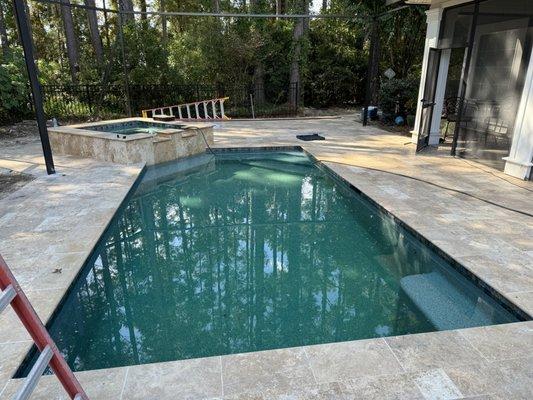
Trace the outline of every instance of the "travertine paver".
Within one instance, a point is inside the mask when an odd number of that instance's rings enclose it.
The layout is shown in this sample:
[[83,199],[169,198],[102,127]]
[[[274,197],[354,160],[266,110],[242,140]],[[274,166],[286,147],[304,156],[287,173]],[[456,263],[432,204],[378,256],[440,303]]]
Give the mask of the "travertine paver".
[[480,355],[470,343],[456,331],[443,331],[439,332],[424,333],[415,335],[408,335],[386,338],[385,340],[388,344],[404,369],[409,372],[423,371],[450,365],[461,365],[473,363],[480,359]]
[[251,397],[268,394],[273,397],[288,393],[301,391],[316,385],[316,381],[313,375],[312,369],[307,361],[304,348],[293,348],[232,355],[222,357],[222,372],[223,392],[225,396],[247,395]]
[[178,363],[156,363],[129,367],[122,397],[126,399],[155,400],[177,396],[186,399],[216,398],[222,396],[221,363],[220,357],[211,357],[202,359],[184,360]]
[[[131,398],[255,400],[394,399],[533,399],[533,321],[505,325],[278,350],[76,373],[92,399],[127,399]],[[222,123],[216,133],[215,147],[247,147],[300,145],[367,195],[504,294],[510,300],[529,311],[533,310],[533,288],[530,284],[533,266],[532,218],[506,208],[533,214],[532,182],[522,182],[476,164],[447,156],[443,150],[415,157],[409,138],[385,133],[374,127],[363,129],[352,117],[337,119]],[[0,235],[17,234],[9,247],[10,257],[20,265],[16,273],[30,290],[40,314],[47,315],[55,308],[54,298],[64,292],[66,283],[76,267],[78,252],[84,254],[84,242],[98,239],[97,230],[78,226],[75,222],[64,226],[50,211],[46,224],[41,216],[49,210],[38,198],[44,194],[59,207],[67,193],[92,206],[76,208],[77,215],[92,215],[93,206],[102,219],[89,223],[98,226],[110,218],[114,210],[95,201],[114,191],[108,184],[94,185],[101,176],[114,175],[114,167],[98,167],[90,160],[64,159],[60,163],[87,184],[56,187],[56,192],[35,187],[21,198],[32,205],[33,211],[11,205],[9,213],[0,205]],[[21,171],[31,171],[40,159],[39,153],[12,150],[9,164]],[[44,249],[55,262],[69,266],[64,276],[56,278],[34,265],[41,258],[38,249]],[[66,399],[55,378],[45,376],[34,399]],[[3,338],[12,334],[25,339],[9,313],[0,320],[0,347]],[[295,140],[295,133],[322,132],[327,141],[306,143]],[[21,382],[11,379],[0,398],[8,398]],[[20,214],[33,229],[21,232],[11,221],[18,221]],[[12,368],[0,358],[0,380]],[[36,289],[41,279],[46,289]],[[119,196],[109,201],[116,203]]]
[[[0,200],[0,253],[12,270],[40,317],[45,321],[50,317],[108,223],[141,171],[142,165],[122,166],[85,159],[78,159],[70,157],[56,157],[56,175],[47,176],[43,167],[40,147],[37,143],[18,147],[2,148],[0,154],[0,167],[12,169],[33,175],[35,179],[22,188]],[[0,317],[0,392],[19,365],[32,343],[29,336],[12,309],[8,308]]]
[[384,339],[372,340],[374,339],[335,343],[305,347],[305,351],[314,374],[318,383],[323,383],[335,381],[344,381],[365,376],[380,375],[387,375],[405,372],[387,344]]

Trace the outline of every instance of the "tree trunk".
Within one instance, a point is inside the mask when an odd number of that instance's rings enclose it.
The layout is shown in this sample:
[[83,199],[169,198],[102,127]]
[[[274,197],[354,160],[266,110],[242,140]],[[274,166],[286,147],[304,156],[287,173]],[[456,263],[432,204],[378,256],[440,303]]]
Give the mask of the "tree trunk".
[[[161,16],[162,32],[162,39],[164,44],[166,44],[168,39],[167,23],[167,19],[165,15]],[[164,0],[160,0],[160,12],[164,12],[165,10],[165,2]]]
[[134,9],[132,0],[120,0],[119,3],[119,8],[123,11],[127,12],[129,13],[123,14],[123,19],[124,23],[128,23],[132,21],[134,21],[134,14],[130,13],[129,12],[132,12]]
[[2,50],[2,52],[4,59],[6,59],[10,53],[10,47],[8,38],[7,34],[7,30],[5,21],[3,7],[1,3],[0,5],[0,38]]
[[328,1],[329,0],[324,0],[322,1],[322,5],[321,12],[323,13],[327,11]]
[[[265,102],[264,79],[265,71],[262,58],[262,52],[257,50],[256,55],[257,59],[254,68],[253,82],[254,88],[254,102],[257,104],[261,104]],[[258,0],[250,0],[250,13],[257,13],[261,11],[258,8]],[[262,29],[261,21],[254,21],[253,25],[254,25],[257,30],[261,31]]]
[[[293,31],[293,50],[292,61],[290,69],[289,101],[289,104],[295,108],[299,108],[302,90],[301,79],[301,74],[300,67],[302,52],[302,44],[301,42],[305,32],[307,31],[309,24],[308,19],[299,18],[296,22]],[[308,13],[308,0],[303,0],[303,9],[304,13]]]
[[299,18],[296,22],[294,27],[293,34],[293,48],[292,61],[290,69],[290,75],[289,98],[290,105],[295,108],[299,107],[300,71],[301,45],[301,40],[303,36],[304,30],[304,22],[302,18]]
[[[72,14],[71,7],[65,5],[61,7],[61,13],[65,34],[66,39],[67,53],[69,61],[70,70],[72,81],[73,83],[77,83],[78,79],[79,65],[79,58],[78,45],[76,39]],[[64,3],[70,4],[70,0],[64,0]]]
[[[90,33],[91,41],[96,56],[96,60],[100,69],[103,64],[103,46],[101,38],[99,31],[96,11],[93,9],[87,9],[87,13]],[[89,7],[95,7],[95,0],[84,0],[85,5]]]
[[258,60],[257,65],[255,66],[253,79],[254,83],[254,101],[256,104],[260,104],[264,103],[265,99],[264,80],[264,68],[262,60]]
[[212,8],[214,13],[219,13],[220,11],[220,0],[212,0]]
[[371,33],[371,37],[370,39],[373,45],[370,46],[370,51],[371,67],[369,72],[370,88],[370,97],[371,105],[377,105],[379,99],[378,99],[380,84],[379,80],[380,76],[379,69],[380,39],[379,24],[377,21],[372,24]]
[[276,0],[276,14],[283,14],[285,10],[284,4],[284,0]]
[[[140,8],[141,12],[146,13],[147,9],[147,5],[146,0],[140,0],[139,3]],[[140,17],[142,21],[147,21],[147,15],[145,14],[141,14],[141,17]]]

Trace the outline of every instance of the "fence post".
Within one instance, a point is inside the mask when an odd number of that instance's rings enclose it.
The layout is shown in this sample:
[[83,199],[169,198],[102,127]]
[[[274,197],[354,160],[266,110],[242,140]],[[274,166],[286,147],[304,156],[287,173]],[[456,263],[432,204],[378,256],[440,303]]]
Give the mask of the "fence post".
[[126,112],[129,118],[132,116],[131,97],[129,85],[128,69],[128,65],[126,63],[126,58],[124,41],[123,24],[123,12],[122,14],[123,7],[122,0],[119,0],[119,19],[119,38],[121,50],[121,54],[123,67],[123,82],[125,91],[126,103]]
[[86,84],[86,94],[89,111],[91,113],[93,112],[92,105],[91,96],[89,86],[90,85]]

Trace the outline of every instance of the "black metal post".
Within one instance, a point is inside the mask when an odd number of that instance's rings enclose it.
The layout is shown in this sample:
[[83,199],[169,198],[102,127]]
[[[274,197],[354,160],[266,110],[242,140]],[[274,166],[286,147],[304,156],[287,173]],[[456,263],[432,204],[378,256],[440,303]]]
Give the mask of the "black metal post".
[[55,170],[52,153],[47,130],[45,114],[44,113],[41,87],[38,78],[38,74],[34,59],[32,38],[30,32],[30,28],[23,0],[13,0],[17,23],[19,29],[20,37],[24,53],[26,66],[31,88],[35,112],[47,171],[49,175],[55,173]]
[[459,101],[452,145],[451,150],[451,155],[456,156],[457,143],[462,119],[464,111],[464,102],[466,94],[467,84],[473,49],[473,43],[475,39],[476,28],[479,9],[479,0],[475,0],[474,13],[472,19],[469,35],[468,43],[460,85]]
[[368,58],[367,75],[366,90],[364,106],[363,115],[363,126],[366,126],[368,123],[368,109],[371,101],[372,95],[371,91],[372,89],[372,81],[376,78],[373,73],[374,69],[375,51],[376,53],[377,40],[379,40],[379,35],[377,35],[378,30],[377,29],[378,19],[375,17],[373,17],[372,22],[370,38],[370,45]]
[[123,67],[123,79],[126,98],[126,110],[128,117],[132,117],[131,96],[129,82],[128,70],[129,66],[127,65],[126,58],[124,42],[123,23],[123,9],[124,11],[122,0],[119,0],[119,13],[118,17],[119,27],[119,37],[121,49],[121,55]]

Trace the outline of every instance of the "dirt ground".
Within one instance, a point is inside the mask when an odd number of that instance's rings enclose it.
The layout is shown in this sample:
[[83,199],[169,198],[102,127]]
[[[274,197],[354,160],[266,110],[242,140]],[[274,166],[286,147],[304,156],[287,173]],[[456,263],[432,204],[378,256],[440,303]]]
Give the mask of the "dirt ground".
[[39,139],[38,130],[36,121],[32,120],[25,120],[12,125],[0,126],[0,155],[1,153],[1,148],[33,142]]
[[[24,121],[8,126],[0,126],[0,156],[1,158],[3,148],[19,145],[23,145],[29,143],[34,142],[39,140],[38,131],[36,121]],[[0,168],[0,199],[17,190],[24,186],[24,185],[35,178],[30,175],[21,173],[7,169]]]
[[6,170],[0,169],[0,199],[4,198],[10,193],[14,192],[22,187],[27,183],[35,178],[30,175],[24,174],[13,171]]

